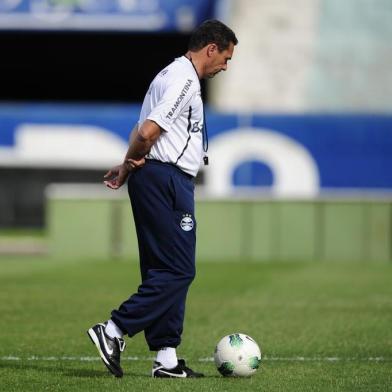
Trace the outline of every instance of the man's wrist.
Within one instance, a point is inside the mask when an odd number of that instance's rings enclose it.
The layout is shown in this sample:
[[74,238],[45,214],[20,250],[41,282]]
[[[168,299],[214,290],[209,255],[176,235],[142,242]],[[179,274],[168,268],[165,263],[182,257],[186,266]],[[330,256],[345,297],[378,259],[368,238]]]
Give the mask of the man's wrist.
[[133,167],[131,163],[126,159],[122,164],[122,165],[129,173],[133,168]]

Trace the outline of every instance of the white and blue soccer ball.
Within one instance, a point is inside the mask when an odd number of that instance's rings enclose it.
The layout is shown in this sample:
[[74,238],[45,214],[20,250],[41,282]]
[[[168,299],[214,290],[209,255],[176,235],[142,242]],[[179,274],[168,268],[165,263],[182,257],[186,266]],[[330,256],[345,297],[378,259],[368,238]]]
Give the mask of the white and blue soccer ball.
[[260,366],[261,358],[261,352],[257,343],[248,335],[240,333],[235,333],[223,337],[218,343],[215,349],[214,356],[215,364],[218,370],[223,376],[248,377],[254,374]]

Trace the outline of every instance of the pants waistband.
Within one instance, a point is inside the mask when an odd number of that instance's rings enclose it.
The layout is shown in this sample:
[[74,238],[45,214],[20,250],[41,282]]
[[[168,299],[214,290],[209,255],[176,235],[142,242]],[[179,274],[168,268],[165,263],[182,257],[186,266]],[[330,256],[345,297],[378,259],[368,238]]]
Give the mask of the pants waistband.
[[154,159],[147,158],[146,160],[145,158],[146,163],[149,163],[163,165],[171,167],[175,169],[181,174],[185,176],[187,178],[191,180],[194,180],[194,177],[191,175],[185,172],[176,165],[174,163],[164,162]]

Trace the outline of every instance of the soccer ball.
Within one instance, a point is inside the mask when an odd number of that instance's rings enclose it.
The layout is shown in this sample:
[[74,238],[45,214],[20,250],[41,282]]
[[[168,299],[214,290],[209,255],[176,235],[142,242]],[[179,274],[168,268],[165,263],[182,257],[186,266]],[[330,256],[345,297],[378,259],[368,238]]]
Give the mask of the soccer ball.
[[259,367],[261,360],[261,352],[257,343],[250,337],[241,333],[235,333],[224,337],[218,342],[218,343],[215,349],[214,356],[214,361],[219,372],[224,376],[248,377],[255,373]]

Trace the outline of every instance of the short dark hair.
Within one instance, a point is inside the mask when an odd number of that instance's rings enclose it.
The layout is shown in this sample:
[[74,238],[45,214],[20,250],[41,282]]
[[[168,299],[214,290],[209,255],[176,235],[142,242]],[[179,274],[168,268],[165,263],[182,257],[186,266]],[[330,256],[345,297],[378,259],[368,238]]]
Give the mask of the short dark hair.
[[188,45],[188,50],[193,51],[197,51],[209,44],[214,43],[216,44],[220,52],[228,49],[231,42],[235,45],[237,45],[238,41],[233,31],[227,26],[223,23],[218,20],[207,20],[204,22],[194,30],[190,38]]

